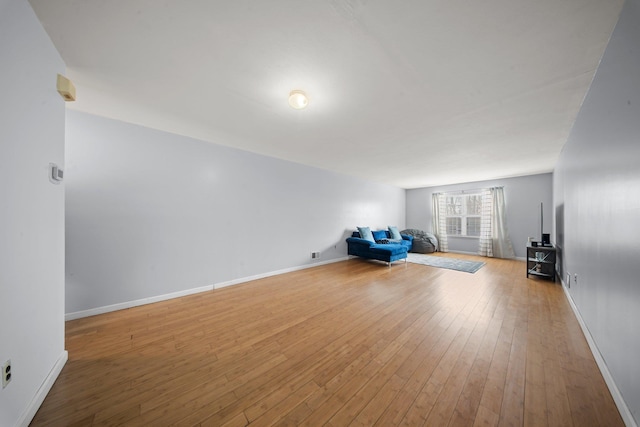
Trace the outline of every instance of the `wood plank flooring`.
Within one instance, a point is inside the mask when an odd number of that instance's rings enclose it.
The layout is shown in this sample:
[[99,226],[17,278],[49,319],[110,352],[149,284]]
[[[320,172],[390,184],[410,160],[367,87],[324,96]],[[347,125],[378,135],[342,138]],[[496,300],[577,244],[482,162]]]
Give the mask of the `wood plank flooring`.
[[378,262],[353,259],[159,303],[67,322],[65,340],[70,359],[32,422],[31,426],[246,426],[348,426],[620,426],[624,425],[562,290],[558,283],[525,278],[525,262],[482,258],[455,254],[439,255],[485,261],[487,265],[474,274],[399,262],[390,268]]

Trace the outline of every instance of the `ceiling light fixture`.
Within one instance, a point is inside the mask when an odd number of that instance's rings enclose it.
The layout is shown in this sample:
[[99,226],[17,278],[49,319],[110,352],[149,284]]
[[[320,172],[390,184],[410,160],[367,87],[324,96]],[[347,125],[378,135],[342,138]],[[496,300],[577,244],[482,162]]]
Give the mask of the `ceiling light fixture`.
[[308,104],[308,99],[306,95],[303,91],[299,90],[292,90],[289,95],[288,101],[290,106],[295,109],[304,109]]

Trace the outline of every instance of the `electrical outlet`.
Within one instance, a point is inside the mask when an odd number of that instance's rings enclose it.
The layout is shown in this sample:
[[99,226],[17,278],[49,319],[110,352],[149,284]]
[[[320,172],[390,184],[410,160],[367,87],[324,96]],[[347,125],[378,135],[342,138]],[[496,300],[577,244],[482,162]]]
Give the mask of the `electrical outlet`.
[[2,366],[2,387],[3,389],[8,385],[11,380],[12,375],[11,360],[7,360]]
[[574,284],[577,285],[578,279],[578,275],[576,272],[574,275]]

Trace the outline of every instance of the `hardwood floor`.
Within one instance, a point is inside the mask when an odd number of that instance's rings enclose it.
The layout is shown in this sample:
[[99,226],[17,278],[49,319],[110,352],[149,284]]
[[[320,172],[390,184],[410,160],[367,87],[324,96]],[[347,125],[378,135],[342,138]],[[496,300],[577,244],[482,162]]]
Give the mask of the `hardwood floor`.
[[486,260],[487,265],[474,274],[403,263],[389,267],[375,262],[353,259],[159,303],[67,322],[65,339],[70,359],[32,422],[32,426],[150,425],[211,426],[323,425],[332,426],[447,426],[521,425],[542,426],[613,426],[624,425],[559,284],[525,278],[525,262],[444,254],[440,256]]

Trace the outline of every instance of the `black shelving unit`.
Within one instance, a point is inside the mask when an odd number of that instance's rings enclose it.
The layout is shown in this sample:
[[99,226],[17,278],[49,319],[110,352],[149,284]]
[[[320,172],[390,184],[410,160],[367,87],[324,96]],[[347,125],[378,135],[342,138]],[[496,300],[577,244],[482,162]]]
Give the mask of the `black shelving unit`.
[[556,249],[552,246],[536,246],[538,247],[527,246],[527,279],[530,275],[555,281]]

